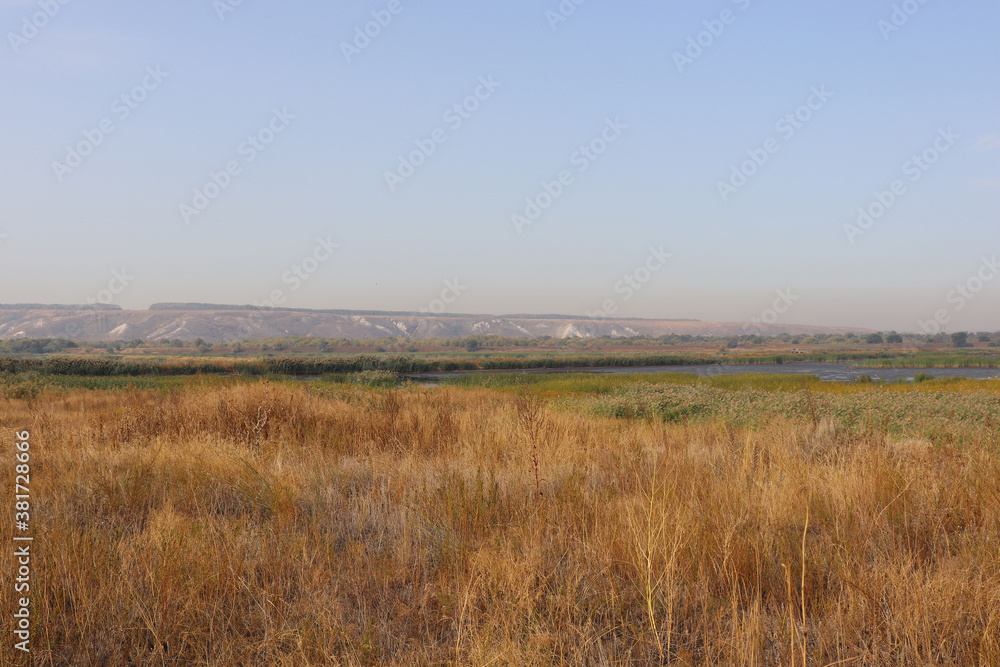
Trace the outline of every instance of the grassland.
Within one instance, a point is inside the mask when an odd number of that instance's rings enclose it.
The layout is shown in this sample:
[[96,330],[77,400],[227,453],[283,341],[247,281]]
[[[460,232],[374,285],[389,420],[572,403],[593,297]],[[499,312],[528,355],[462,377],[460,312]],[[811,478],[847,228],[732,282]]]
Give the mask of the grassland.
[[[31,431],[33,516],[39,557],[33,573],[34,664],[372,665],[377,664],[1000,665],[1000,381],[932,380],[915,384],[837,384],[790,376],[478,376],[444,387],[392,386],[383,372],[330,377],[313,383],[246,377],[82,377],[6,374],[0,380],[0,429]],[[8,642],[0,643],[0,663],[23,664]],[[13,589],[3,586],[0,605],[14,609]],[[12,552],[4,549],[0,569],[14,571]],[[12,539],[10,522],[0,524],[0,541]],[[4,613],[4,633],[12,637],[12,617]]]
[[594,354],[579,356],[495,356],[487,355],[476,358],[428,358],[417,355],[394,355],[368,354],[345,356],[324,355],[267,357],[239,360],[228,358],[177,358],[169,360],[154,358],[107,356],[52,356],[0,357],[0,373],[20,373],[33,372],[44,375],[69,376],[179,376],[203,373],[257,376],[278,374],[289,375],[314,375],[382,370],[399,373],[413,373],[464,370],[507,370],[612,367],[667,366],[731,363],[748,365],[755,364],[782,363],[786,361],[840,361],[872,359],[872,354],[820,354],[793,357],[782,355],[746,355],[727,357],[679,354]]
[[536,355],[498,355],[486,354],[470,357],[430,357],[418,354],[294,355],[240,359],[221,357],[177,357],[168,359],[154,356],[86,355],[33,355],[0,357],[0,373],[34,373],[47,376],[182,376],[198,374],[223,374],[253,376],[280,375],[315,375],[382,370],[397,373],[420,373],[445,371],[553,369],[735,364],[740,365],[778,364],[796,362],[847,362],[877,366],[970,367],[974,366],[995,367],[1000,361],[995,357],[966,355],[947,357],[932,355],[925,363],[922,356],[892,357],[883,352],[817,352],[808,354],[752,354],[724,355],[657,353],[609,354],[587,354],[574,356]]
[[1000,367],[1000,358],[994,350],[978,350],[958,353],[950,353],[931,352],[902,354],[884,358],[863,360],[858,362],[859,366],[876,368],[883,367],[940,368],[953,368],[974,367],[995,368]]
[[0,373],[34,373],[44,376],[108,377],[183,376],[201,373],[264,377],[276,375],[316,376],[381,370],[396,373],[418,373],[447,371],[572,369],[576,368],[737,364],[746,365],[804,362],[838,362],[873,368],[1000,368],[1000,341],[978,342],[957,349],[930,337],[909,337],[906,342],[869,344],[857,338],[789,336],[771,338],[752,336],[729,338],[670,336],[659,339],[509,339],[486,335],[454,340],[426,340],[392,339],[361,341],[308,338],[268,339],[238,343],[185,345],[181,341],[92,343],[77,343],[60,339],[24,339],[0,341]]

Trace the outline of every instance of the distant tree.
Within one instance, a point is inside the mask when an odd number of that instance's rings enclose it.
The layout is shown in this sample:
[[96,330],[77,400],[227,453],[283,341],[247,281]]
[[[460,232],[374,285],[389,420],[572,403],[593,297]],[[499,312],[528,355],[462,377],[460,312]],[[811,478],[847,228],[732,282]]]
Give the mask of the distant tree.
[[980,332],[977,337],[978,342],[990,342],[993,340],[991,334],[986,332]]
[[322,340],[319,345],[318,351],[324,353],[328,352],[330,348],[329,342],[326,340]]
[[968,346],[968,336],[967,332],[956,332],[951,334],[951,341],[953,346],[959,348]]
[[730,336],[732,337],[727,338],[726,347],[731,348],[737,348],[740,342],[739,338],[735,336]]
[[210,346],[203,341],[201,343],[196,345],[197,351],[202,354],[206,354],[210,350]]
[[480,348],[480,344],[476,339],[470,338],[465,343],[465,349],[470,352],[473,352]]
[[902,343],[903,341],[902,336],[897,333],[891,333],[885,337],[885,341],[888,343]]
[[880,344],[884,342],[882,336],[878,332],[873,334],[868,334],[864,339],[866,343],[871,344]]

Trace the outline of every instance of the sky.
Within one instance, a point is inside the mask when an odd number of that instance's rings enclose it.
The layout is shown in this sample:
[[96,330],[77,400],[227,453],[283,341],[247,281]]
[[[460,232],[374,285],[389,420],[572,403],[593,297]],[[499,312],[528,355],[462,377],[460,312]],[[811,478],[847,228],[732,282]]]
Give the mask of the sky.
[[401,0],[329,3],[210,0],[170,3],[100,0],[0,1],[0,303],[112,303],[137,310],[164,301],[462,313],[532,313],[814,324],[906,331],[1000,330],[1000,3],[966,0],[611,2],[604,0],[472,3]]

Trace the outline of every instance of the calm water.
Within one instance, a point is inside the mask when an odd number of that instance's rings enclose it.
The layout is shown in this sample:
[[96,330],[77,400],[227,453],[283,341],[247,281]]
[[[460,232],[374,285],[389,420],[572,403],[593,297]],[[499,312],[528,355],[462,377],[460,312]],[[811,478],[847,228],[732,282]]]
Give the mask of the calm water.
[[569,373],[576,372],[624,374],[671,372],[692,373],[703,376],[749,373],[802,374],[817,376],[824,381],[852,381],[864,375],[888,381],[903,379],[912,380],[915,374],[925,373],[934,377],[951,377],[958,376],[976,379],[1000,378],[1000,368],[932,368],[924,369],[902,368],[858,368],[846,363],[794,362],[781,364],[735,365],[694,365],[542,369],[533,369],[522,371],[462,371],[407,374],[409,378],[430,381],[465,373]]

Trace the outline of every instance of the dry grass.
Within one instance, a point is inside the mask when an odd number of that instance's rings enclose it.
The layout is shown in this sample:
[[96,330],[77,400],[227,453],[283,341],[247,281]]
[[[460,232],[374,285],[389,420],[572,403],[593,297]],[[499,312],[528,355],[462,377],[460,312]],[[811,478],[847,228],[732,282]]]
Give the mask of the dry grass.
[[[66,391],[25,399],[0,399],[0,426],[7,432],[31,428],[37,559],[34,574],[34,664],[115,665],[537,664],[1000,665],[1000,459],[994,430],[952,445],[933,445],[925,439],[848,432],[831,419],[775,419],[748,429],[717,420],[670,423],[605,418],[542,407],[538,414],[517,395],[482,389],[344,389],[324,396],[290,384],[192,386],[181,391]],[[0,662],[13,665],[18,659],[7,640],[0,645]],[[0,604],[13,610],[13,587],[4,586]],[[10,549],[4,549],[0,568],[12,572]],[[11,526],[0,523],[0,539],[10,543]],[[12,618],[4,614],[4,636],[12,637]]]

